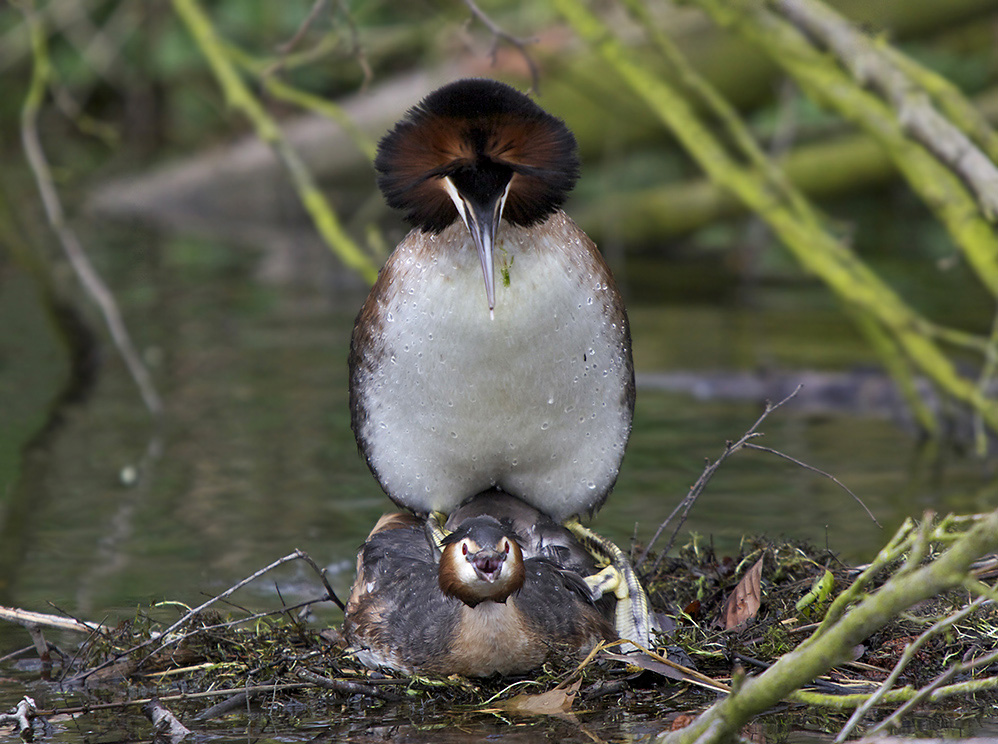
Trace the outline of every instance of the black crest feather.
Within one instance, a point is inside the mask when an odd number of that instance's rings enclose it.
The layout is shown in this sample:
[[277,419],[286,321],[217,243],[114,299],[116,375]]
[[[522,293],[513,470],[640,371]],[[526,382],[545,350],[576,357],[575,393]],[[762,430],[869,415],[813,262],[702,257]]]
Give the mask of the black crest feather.
[[549,114],[527,96],[508,85],[489,79],[465,79],[443,86],[419,102],[381,140],[374,166],[379,174],[378,183],[390,207],[406,210],[406,220],[425,230],[438,233],[459,217],[441,182],[444,177],[457,176],[467,182],[481,172],[504,187],[509,178],[513,179],[503,217],[513,224],[528,226],[544,220],[561,206],[580,175],[576,140],[563,121]]

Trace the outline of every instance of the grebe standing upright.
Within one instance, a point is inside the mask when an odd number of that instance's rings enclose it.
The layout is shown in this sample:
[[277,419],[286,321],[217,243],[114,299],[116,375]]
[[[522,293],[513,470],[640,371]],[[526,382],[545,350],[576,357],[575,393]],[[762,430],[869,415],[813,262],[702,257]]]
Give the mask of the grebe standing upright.
[[388,205],[405,210],[414,228],[390,256],[356,321],[350,353],[351,423],[364,457],[391,500],[420,514],[451,511],[470,496],[495,486],[517,496],[559,521],[598,510],[614,484],[630,432],[634,401],[634,378],[627,315],[611,274],[592,241],[559,209],[579,175],[575,139],[564,124],[507,84],[472,78],[452,83],[430,94],[382,139],[375,164]]

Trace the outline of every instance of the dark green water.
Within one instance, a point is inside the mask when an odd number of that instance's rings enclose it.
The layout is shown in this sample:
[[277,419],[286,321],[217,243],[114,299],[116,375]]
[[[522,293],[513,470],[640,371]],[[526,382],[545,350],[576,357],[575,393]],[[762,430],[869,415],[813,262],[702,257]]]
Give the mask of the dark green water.
[[[155,434],[138,395],[114,349],[103,342],[99,372],[83,399],[52,409],[70,374],[65,351],[28,274],[11,265],[0,288],[0,305],[7,320],[0,336],[0,400],[5,422],[0,454],[0,604],[114,622],[163,599],[195,605],[297,547],[331,569],[334,589],[347,592],[357,547],[380,514],[392,509],[355,450],[347,408],[346,355],[353,318],[367,290],[341,278],[320,249],[295,252],[282,281],[273,280],[274,255],[215,241],[102,228],[85,237],[93,258],[113,289],[168,408],[155,457],[139,485],[125,485],[122,474],[139,463]],[[783,535],[828,545],[852,562],[868,559],[903,519],[927,510],[971,512],[994,506],[997,490],[984,465],[968,457],[924,452],[910,435],[882,416],[799,412],[792,402],[765,421],[763,443],[833,474],[852,489],[878,517],[885,530],[875,527],[851,497],[829,480],[765,453],[745,451],[727,462],[696,505],[679,540],[694,532],[712,539],[719,552],[735,551],[743,534]],[[869,361],[869,355],[821,288],[804,282],[757,288],[748,302],[665,295],[657,286],[682,283],[682,267],[646,262],[617,271],[630,304],[637,371],[791,368],[846,369]],[[634,432],[616,490],[593,527],[621,543],[648,539],[727,440],[737,439],[761,413],[762,401],[715,401],[639,388]],[[240,593],[238,602],[251,608],[274,608],[281,597],[289,603],[321,594],[313,575],[301,564],[289,564]],[[601,735],[640,738],[657,726],[617,717]],[[21,628],[0,625],[0,655],[30,642]],[[20,696],[19,685],[0,686],[0,708]],[[95,313],[81,300],[85,316],[103,338]],[[319,612],[318,622],[338,622],[336,611]],[[551,730],[548,722],[540,735],[567,737]],[[287,735],[307,739],[307,730]]]

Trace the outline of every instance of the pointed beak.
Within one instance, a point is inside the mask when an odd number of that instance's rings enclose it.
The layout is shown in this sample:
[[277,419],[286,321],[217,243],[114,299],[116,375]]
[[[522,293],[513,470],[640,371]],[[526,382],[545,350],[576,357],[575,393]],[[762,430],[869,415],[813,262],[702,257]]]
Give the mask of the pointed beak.
[[486,204],[476,204],[461,194],[454,185],[450,178],[443,179],[445,189],[455,205],[459,214],[470,233],[477,249],[483,272],[490,315],[494,317],[495,299],[494,260],[493,254],[499,226],[512,181],[509,182],[499,198]]

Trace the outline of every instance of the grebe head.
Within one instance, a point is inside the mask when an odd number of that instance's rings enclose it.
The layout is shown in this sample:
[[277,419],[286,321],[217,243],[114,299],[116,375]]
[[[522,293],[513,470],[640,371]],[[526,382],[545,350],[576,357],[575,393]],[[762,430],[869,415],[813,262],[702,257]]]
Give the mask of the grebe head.
[[522,587],[525,576],[522,552],[514,533],[496,519],[484,516],[471,519],[444,539],[439,568],[439,585],[444,594],[454,596],[473,608],[483,601],[505,602],[508,597]]
[[530,226],[541,222],[560,207],[580,174],[575,138],[561,120],[547,113],[525,95],[508,85],[487,79],[465,79],[444,86],[424,98],[381,140],[374,166],[379,174],[378,184],[390,206],[408,211],[405,219],[426,232],[438,233],[460,218],[470,232],[481,261],[490,312],[495,306],[493,251],[501,218],[515,225]]

